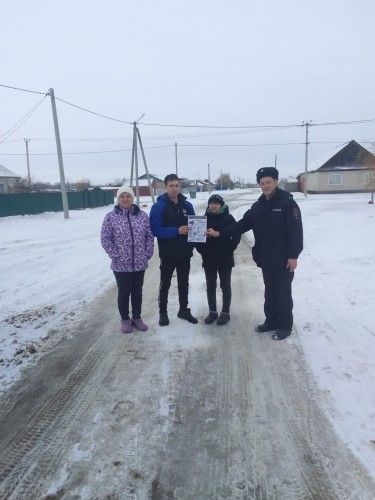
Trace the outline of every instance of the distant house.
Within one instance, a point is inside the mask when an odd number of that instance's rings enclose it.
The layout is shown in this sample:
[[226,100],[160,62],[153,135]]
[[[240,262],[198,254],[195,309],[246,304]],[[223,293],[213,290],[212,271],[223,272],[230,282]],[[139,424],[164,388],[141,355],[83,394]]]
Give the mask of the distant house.
[[[164,181],[153,174],[148,174],[151,182],[151,188],[154,195],[158,196],[164,193]],[[151,196],[150,188],[148,183],[147,174],[144,174],[138,178],[139,194],[141,196]],[[136,182],[134,179],[132,188],[136,195]]]
[[288,192],[297,192],[299,184],[297,178],[295,178],[291,176],[287,177],[286,177],[279,179],[278,184],[279,187],[284,190]]
[[206,184],[205,182],[199,179],[198,180],[197,178],[196,183],[197,192],[203,192],[205,189],[204,188]]
[[180,178],[181,186],[181,193],[185,195],[189,194],[196,193],[198,189],[197,186],[197,182],[194,178],[194,180],[186,178]]
[[[354,140],[352,140],[339,151],[326,161],[322,163],[315,169],[307,172],[307,193],[354,193],[358,192],[369,191],[374,184],[375,166],[375,156],[369,151]],[[304,193],[305,187],[305,173],[302,173],[297,176],[300,191]]]
[[9,192],[9,188],[13,188],[20,179],[20,176],[19,176],[13,172],[6,168],[1,165],[0,166],[0,193],[5,193]]
[[205,179],[202,181],[200,181],[202,180],[196,181],[200,183],[200,191],[206,192],[217,189],[217,187],[216,183],[213,182],[208,180],[209,179]]

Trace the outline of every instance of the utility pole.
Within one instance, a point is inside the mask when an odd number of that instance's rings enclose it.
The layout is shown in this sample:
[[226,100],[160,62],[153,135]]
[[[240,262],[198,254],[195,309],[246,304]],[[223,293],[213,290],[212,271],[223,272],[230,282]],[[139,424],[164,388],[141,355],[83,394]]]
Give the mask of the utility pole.
[[177,177],[178,175],[178,167],[177,152],[177,143],[175,143],[175,158],[176,172]]
[[154,194],[153,190],[152,189],[152,185],[151,180],[149,174],[148,168],[145,157],[144,150],[140,134],[138,127],[136,127],[136,130],[140,147],[144,165],[148,182],[151,195],[152,199],[152,202],[155,203]]
[[222,176],[222,169],[220,169],[221,176],[220,179],[220,188],[221,192],[223,188],[222,185],[222,179],[223,181]]
[[[136,192],[137,202],[138,206],[140,204],[139,195],[139,187],[138,164],[138,154],[137,147],[138,141],[140,147],[144,165],[148,182],[150,193],[152,198],[152,202],[155,203],[154,194],[151,181],[149,174],[145,156],[141,138],[139,130],[137,126],[137,120],[133,123],[133,142],[132,157],[131,170],[130,187],[132,188],[133,184],[133,180],[134,166],[135,168]],[[139,122],[144,115],[144,114],[138,119]]]
[[26,154],[27,162],[28,180],[28,187],[31,188],[31,181],[30,170],[29,155],[28,144],[30,141],[30,139],[26,139],[26,138],[24,139],[26,146]]
[[209,190],[210,195],[211,193],[211,188],[210,173],[210,165],[208,162],[208,174]]
[[303,122],[301,126],[304,126],[306,130],[305,135],[305,170],[304,181],[305,179],[304,186],[304,196],[307,197],[307,178],[308,158],[308,144],[309,146],[308,137],[308,127],[311,126],[311,120],[310,123],[306,121],[307,122]]
[[274,167],[277,168],[277,153],[275,156]]
[[62,153],[60,136],[58,122],[55,100],[54,91],[51,87],[49,93],[51,100],[52,109],[54,125],[56,142],[59,167],[62,198],[63,209],[64,213],[64,219],[69,219],[68,203],[64,172],[63,160]]

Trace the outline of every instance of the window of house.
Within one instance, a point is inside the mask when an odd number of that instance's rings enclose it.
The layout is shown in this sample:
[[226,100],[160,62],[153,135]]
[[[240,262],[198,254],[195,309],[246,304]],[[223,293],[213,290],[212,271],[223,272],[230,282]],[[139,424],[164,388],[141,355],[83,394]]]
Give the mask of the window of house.
[[5,188],[4,184],[0,183],[0,193],[4,193],[5,192]]
[[342,185],[342,174],[329,174],[328,179],[328,184],[331,185]]

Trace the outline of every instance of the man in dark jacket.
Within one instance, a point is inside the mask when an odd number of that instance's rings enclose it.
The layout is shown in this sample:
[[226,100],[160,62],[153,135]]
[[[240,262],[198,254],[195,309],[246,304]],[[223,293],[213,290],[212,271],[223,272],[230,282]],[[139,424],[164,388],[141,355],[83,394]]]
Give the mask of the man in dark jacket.
[[265,319],[264,323],[256,327],[256,331],[261,332],[274,331],[272,338],[276,340],[282,340],[290,335],[293,324],[293,316],[292,283],[297,263],[297,259],[303,248],[303,235],[301,215],[300,210],[292,195],[278,188],[278,172],[276,168],[266,167],[257,171],[257,180],[263,193],[260,197],[244,215],[241,220],[219,232],[208,229],[207,236],[213,236],[241,234],[252,229],[255,237],[255,242],[252,252],[254,261],[262,270],[265,289],[265,298],[264,307]]
[[178,317],[195,324],[199,321],[192,315],[188,305],[188,298],[190,263],[193,252],[194,244],[188,242],[188,215],[195,215],[193,206],[180,192],[180,180],[176,174],[170,174],[165,177],[164,182],[166,193],[158,197],[150,212],[150,223],[152,232],[158,241],[160,262],[159,311],[159,326],[165,326],[169,324],[169,319],[167,311],[168,295],[172,277],[175,270],[177,274],[179,305]]

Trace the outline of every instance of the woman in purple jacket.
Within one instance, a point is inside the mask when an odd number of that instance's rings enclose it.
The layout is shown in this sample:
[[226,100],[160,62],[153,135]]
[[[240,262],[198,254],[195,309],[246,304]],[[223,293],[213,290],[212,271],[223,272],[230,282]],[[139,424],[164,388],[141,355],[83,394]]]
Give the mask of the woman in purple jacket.
[[[154,249],[154,237],[150,229],[149,216],[134,203],[134,191],[129,187],[122,186],[117,192],[117,199],[118,203],[111,212],[106,215],[101,229],[101,244],[112,261],[111,268],[115,276],[118,288],[118,307],[121,318],[121,329],[123,333],[131,333],[133,326],[140,331],[146,331],[149,327],[141,320],[142,292],[145,270],[148,266],[148,260],[152,257]],[[131,320],[129,314],[129,300],[131,296],[132,316]]]

